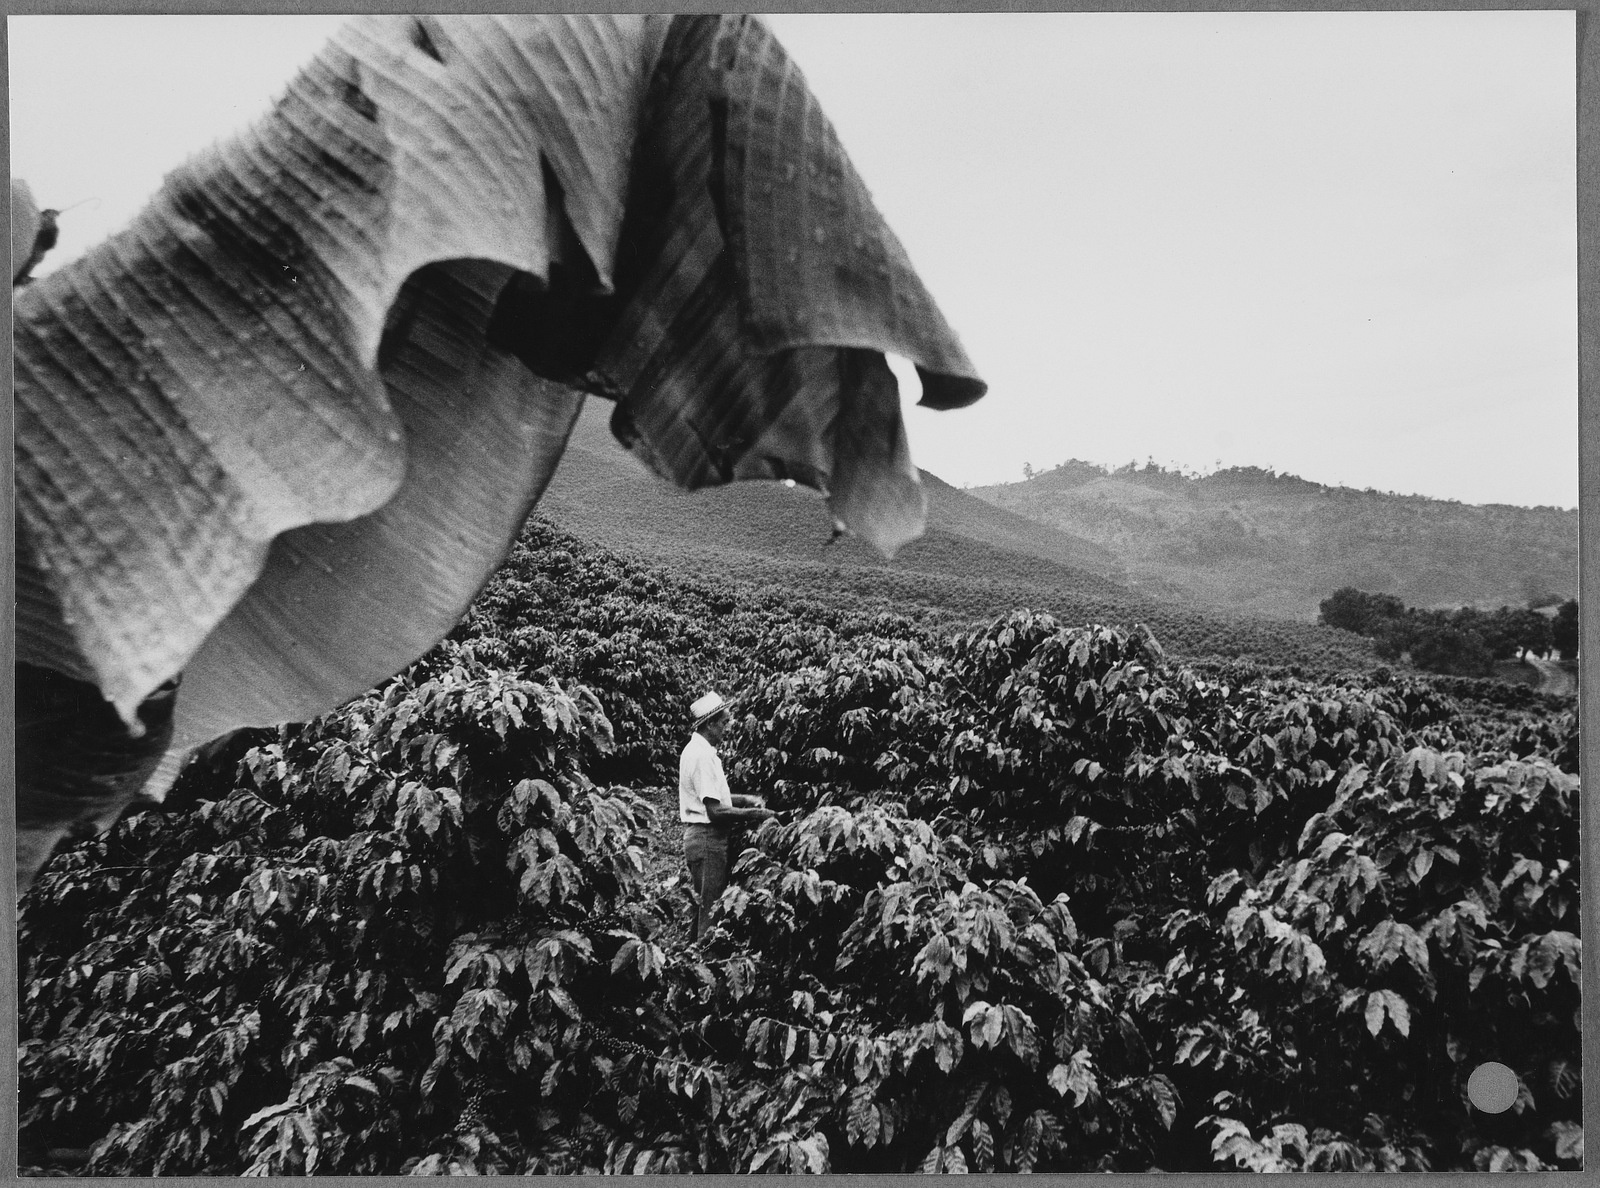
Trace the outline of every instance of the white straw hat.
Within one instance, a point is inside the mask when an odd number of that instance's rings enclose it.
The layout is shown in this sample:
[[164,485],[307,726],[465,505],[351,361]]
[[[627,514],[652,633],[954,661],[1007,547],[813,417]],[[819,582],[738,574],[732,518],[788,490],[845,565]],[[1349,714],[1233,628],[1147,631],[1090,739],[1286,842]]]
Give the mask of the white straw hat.
[[715,691],[705,693],[691,704],[690,710],[697,726],[725,708],[728,703]]

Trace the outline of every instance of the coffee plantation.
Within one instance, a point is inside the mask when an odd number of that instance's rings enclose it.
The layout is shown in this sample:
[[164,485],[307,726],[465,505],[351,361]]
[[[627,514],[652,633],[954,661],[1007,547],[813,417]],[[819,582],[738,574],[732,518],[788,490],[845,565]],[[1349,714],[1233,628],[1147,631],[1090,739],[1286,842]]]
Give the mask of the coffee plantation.
[[[60,851],[23,901],[20,922],[20,1143],[28,1172],[145,1175],[479,1173],[1545,1169],[1581,1165],[1577,719],[1570,705],[1406,674],[1289,672],[1272,657],[1176,660],[1142,627],[1074,626],[1025,610],[962,629],[890,607],[689,581],[608,555],[537,521],[458,630],[409,672],[317,721],[257,734],[192,765],[170,797]],[[764,794],[781,815],[740,837],[735,875],[702,946],[689,944],[673,786],[687,700],[707,684],[741,693],[724,753],[734,789]],[[1511,1110],[1487,1115],[1468,1104],[1467,1077],[1486,1060],[1511,1065],[1521,1084]]]

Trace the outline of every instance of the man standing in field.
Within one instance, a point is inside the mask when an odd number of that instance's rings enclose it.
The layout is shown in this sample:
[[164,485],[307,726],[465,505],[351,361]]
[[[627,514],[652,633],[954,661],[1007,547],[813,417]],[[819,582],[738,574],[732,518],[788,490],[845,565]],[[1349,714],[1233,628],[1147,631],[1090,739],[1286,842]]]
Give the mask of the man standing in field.
[[730,862],[729,844],[734,825],[746,822],[758,823],[777,815],[764,807],[761,797],[731,794],[716,747],[732,722],[727,702],[716,692],[709,692],[694,701],[689,709],[694,719],[694,733],[680,756],[680,819],[684,825],[684,849],[695,905],[694,939],[700,940],[706,932],[710,908],[727,885]]

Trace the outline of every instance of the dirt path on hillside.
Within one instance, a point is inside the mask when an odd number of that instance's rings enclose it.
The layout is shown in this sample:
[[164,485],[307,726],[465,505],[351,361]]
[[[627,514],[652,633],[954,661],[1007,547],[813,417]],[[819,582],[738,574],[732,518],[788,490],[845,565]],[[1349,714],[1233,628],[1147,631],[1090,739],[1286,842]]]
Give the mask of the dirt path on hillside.
[[1577,695],[1577,682],[1574,676],[1561,667],[1557,662],[1528,656],[1527,661],[1537,669],[1541,676],[1539,691],[1556,695]]

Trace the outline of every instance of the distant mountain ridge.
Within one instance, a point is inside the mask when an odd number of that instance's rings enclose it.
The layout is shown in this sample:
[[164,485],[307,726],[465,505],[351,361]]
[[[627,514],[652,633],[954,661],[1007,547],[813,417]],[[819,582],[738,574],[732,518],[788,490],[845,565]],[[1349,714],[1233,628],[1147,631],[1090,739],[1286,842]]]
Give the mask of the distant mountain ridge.
[[1151,465],[1113,470],[1074,460],[1019,482],[971,488],[967,493],[1041,524],[1095,543],[1112,553],[1132,588],[1206,608],[1307,620],[1316,618],[1318,602],[1343,585],[1397,596],[1409,605],[1438,608],[1520,606],[1535,598],[1576,598],[1578,586],[1578,512],[1571,509],[1482,505],[1332,486],[1255,468],[1237,468],[1194,477]]

